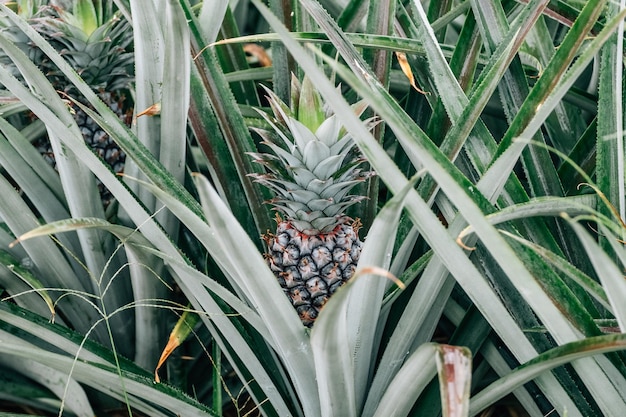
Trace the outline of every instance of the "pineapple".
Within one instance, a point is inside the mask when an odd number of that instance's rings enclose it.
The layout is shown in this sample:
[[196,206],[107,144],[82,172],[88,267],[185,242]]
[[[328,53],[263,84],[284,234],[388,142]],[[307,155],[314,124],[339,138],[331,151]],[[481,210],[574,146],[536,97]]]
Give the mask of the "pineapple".
[[[277,230],[272,234],[268,232],[264,237],[268,250],[265,258],[305,326],[311,327],[328,298],[353,275],[363,245],[358,236],[360,222],[353,220],[345,214],[347,208],[361,201],[364,197],[349,194],[350,190],[374,174],[359,167],[365,161],[357,153],[352,138],[343,129],[335,115],[326,114],[321,98],[308,78],[304,78],[301,86],[294,76],[292,80],[291,109],[268,89],[268,98],[274,117],[261,113],[273,130],[255,129],[272,152],[268,154],[252,153],[253,160],[265,166],[267,174],[250,174],[259,183],[269,188],[276,196],[267,202],[277,210]],[[364,106],[358,104],[355,109],[358,115],[364,110]],[[373,120],[367,120],[368,125],[373,126]]]
[[[104,4],[98,0],[74,0],[71,12],[59,2],[52,2],[41,7],[28,21],[56,50],[60,52],[82,78],[117,115],[129,127],[132,120],[132,111],[131,100],[127,100],[127,93],[133,80],[134,56],[131,50],[133,40],[132,29],[127,20],[114,13],[111,1]],[[114,172],[119,173],[124,169],[125,155],[104,130],[80,108],[73,108],[74,117],[86,142],[101,158],[105,160]],[[38,51],[26,40],[21,42],[18,38],[16,43],[31,57],[59,92],[87,104],[77,93],[75,88],[47,57]],[[47,137],[41,137],[33,143],[48,162],[55,167],[54,155]],[[112,199],[110,192],[99,182],[103,205],[108,206]]]

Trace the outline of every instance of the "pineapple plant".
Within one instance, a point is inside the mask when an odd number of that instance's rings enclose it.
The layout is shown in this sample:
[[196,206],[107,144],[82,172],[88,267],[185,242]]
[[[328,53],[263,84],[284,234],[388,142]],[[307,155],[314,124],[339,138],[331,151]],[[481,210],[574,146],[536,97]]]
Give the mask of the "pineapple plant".
[[[352,138],[342,127],[338,119],[325,108],[321,98],[307,77],[301,84],[292,76],[291,108],[270,90],[266,90],[273,117],[261,111],[262,116],[271,126],[271,130],[255,129],[272,153],[253,153],[252,158],[266,168],[266,174],[250,174],[259,183],[270,189],[276,195],[268,202],[278,212],[276,216],[277,226],[276,232],[263,235],[268,250],[265,256],[269,265],[305,326],[311,327],[328,298],[352,276],[357,265],[362,245],[358,235],[360,222],[346,215],[347,208],[361,201],[365,197],[349,194],[354,186],[367,180],[373,173],[360,168],[365,161],[356,151]],[[358,103],[354,109],[359,115],[365,108]],[[370,127],[374,125],[374,119],[366,121]]]
[[[332,84],[323,75],[333,70],[371,105],[389,127],[382,144],[366,133],[340,95],[324,88],[324,98],[337,109],[330,115],[305,79],[287,106],[268,92],[273,109],[266,116],[264,138],[269,155],[253,155],[268,170],[255,178],[276,193],[272,203],[280,214],[278,229],[267,234],[267,261],[278,277],[271,274],[250,239],[268,228],[245,229],[237,222],[259,206],[247,194],[222,192],[239,189],[240,176],[221,173],[251,172],[239,156],[251,144],[242,109],[251,102],[228,88],[237,77],[268,78],[269,70],[221,74],[215,50],[207,48],[193,60],[198,70],[182,76],[194,81],[191,121],[198,143],[204,133],[207,152],[191,155],[209,169],[209,179],[194,174],[194,194],[188,192],[146,150],[134,149],[132,158],[155,185],[148,188],[191,233],[168,234],[151,209],[135,200],[121,183],[110,186],[130,220],[128,226],[116,225],[133,263],[116,282],[155,284],[143,274],[169,269],[200,319],[179,356],[168,363],[168,380],[156,385],[145,360],[135,359],[140,368],[116,354],[125,343],[143,349],[164,342],[163,338],[118,333],[115,352],[90,342],[91,327],[76,320],[93,310],[86,302],[58,307],[74,331],[39,317],[39,305],[24,297],[13,297],[25,307],[0,300],[0,388],[26,407],[63,415],[232,415],[222,411],[230,401],[241,416],[240,386],[258,406],[248,413],[272,416],[368,415],[421,416],[476,415],[623,415],[624,401],[624,268],[622,224],[595,212],[604,205],[596,194],[578,190],[577,174],[599,182],[610,204],[620,207],[624,175],[618,175],[617,118],[623,113],[622,92],[622,42],[607,42],[607,31],[616,30],[626,14],[602,15],[598,25],[588,10],[607,11],[606,2],[587,2],[577,19],[574,2],[475,2],[450,2],[412,2],[408,11],[399,2],[384,20],[385,7],[369,9],[367,37],[342,34],[337,26],[358,28],[364,19],[359,10],[345,9],[339,24],[312,0],[297,1],[315,19],[344,59],[331,59],[324,66],[279,23],[290,12],[274,16],[259,0],[251,0],[262,12],[285,45],[300,71],[315,75],[315,89]],[[402,293],[373,275],[337,292],[309,333],[292,312],[290,298],[308,321],[330,295],[311,295],[307,286],[342,285],[339,278],[307,270],[342,269],[342,262],[321,257],[335,251],[357,257],[360,244],[346,242],[357,206],[336,208],[360,199],[347,183],[370,176],[339,124],[349,130],[381,180],[380,200],[363,202],[380,208],[364,242],[359,263],[386,267],[407,286]],[[23,227],[24,207],[5,186],[7,198],[0,199],[2,250],[13,255],[0,260],[0,286],[11,296],[24,288],[14,284],[28,246],[6,247]],[[78,291],[51,274],[61,270],[77,276],[84,270],[40,236],[27,242],[33,245],[31,274],[43,281],[40,287]],[[177,27],[190,26],[195,51],[214,42],[202,32],[216,16],[216,2],[203,2],[203,13],[186,2],[163,2],[162,10],[144,0],[146,20],[155,22],[166,7],[185,8]],[[425,95],[416,92],[389,59],[390,89],[378,84],[370,68],[386,71],[371,55],[409,47],[407,58]],[[136,321],[141,332],[165,323],[173,305],[150,294],[133,292],[124,310],[155,313],[152,321]],[[541,160],[540,147],[510,137],[531,119],[527,136],[553,144],[584,165],[576,173],[553,154]],[[62,218],[37,233],[60,232],[70,226],[94,227],[94,221]],[[538,25],[522,58],[510,60],[533,24]],[[422,169],[431,175],[413,191],[406,175]],[[580,95],[585,79],[575,75],[588,70],[601,79]],[[129,411],[122,412],[92,394],[125,401]],[[163,97],[163,109],[178,109],[183,97]],[[286,79],[288,65],[275,65],[273,79]],[[495,402],[511,391],[524,411],[511,408],[511,397]],[[138,130],[138,138],[147,143],[161,138]],[[136,51],[152,45],[138,35]],[[549,117],[557,100],[568,107]],[[126,141],[124,129],[114,129],[115,140]],[[564,42],[575,34],[583,48]],[[532,153],[518,163],[521,146]],[[105,245],[85,245],[85,255]],[[493,91],[515,99],[498,101]],[[38,208],[48,202],[33,193]],[[226,291],[222,283],[231,281],[236,291]],[[207,333],[215,335],[209,356]],[[584,103],[584,114],[568,106]],[[164,48],[175,63],[176,50]],[[44,123],[56,118],[42,114]],[[79,157],[93,157],[83,149]],[[233,374],[242,382],[231,384]]]
[[[129,22],[114,11],[112,2],[103,2],[92,0],[78,0],[73,2],[71,13],[68,5],[52,2],[43,5],[35,12],[30,8],[18,7],[18,11],[27,11],[30,15],[29,22],[56,50],[60,52],[83,79],[118,116],[129,127],[132,120],[132,103],[128,92],[133,79],[134,55],[130,49],[133,41],[132,29]],[[78,106],[72,106],[72,112],[86,143],[117,173],[123,172],[125,161],[125,154],[101,127]],[[15,43],[34,60],[60,94],[86,104],[85,100],[80,97],[74,87],[49,59],[32,45],[25,36],[13,33],[12,37]],[[35,140],[33,144],[51,165],[55,167],[55,160],[49,140],[45,135]],[[100,193],[104,206],[108,206],[112,199],[110,192],[99,182]],[[14,30],[11,25],[6,30]]]

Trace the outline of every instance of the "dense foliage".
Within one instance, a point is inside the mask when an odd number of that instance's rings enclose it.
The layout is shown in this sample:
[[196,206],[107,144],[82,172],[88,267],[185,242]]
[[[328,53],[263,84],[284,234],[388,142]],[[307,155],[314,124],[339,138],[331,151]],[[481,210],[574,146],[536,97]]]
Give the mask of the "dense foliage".
[[[624,4],[598,0],[465,1],[255,0],[197,2],[190,0],[15,0],[0,3],[0,172],[0,414],[199,416],[211,415],[322,416],[433,416],[504,415],[621,416],[626,408],[626,303],[624,95]],[[340,253],[355,255],[342,285],[323,294],[302,316],[302,293],[335,284],[321,270],[334,270],[336,241],[352,235]],[[305,255],[316,262],[312,274],[289,280]],[[303,256],[289,264],[294,248]],[[289,243],[280,243],[289,229]]]

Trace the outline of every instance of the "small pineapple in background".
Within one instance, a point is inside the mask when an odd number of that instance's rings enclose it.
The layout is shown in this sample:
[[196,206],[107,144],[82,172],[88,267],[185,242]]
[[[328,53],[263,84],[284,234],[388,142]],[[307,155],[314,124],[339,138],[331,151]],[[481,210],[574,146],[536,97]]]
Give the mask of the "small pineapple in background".
[[[266,256],[268,263],[299,315],[304,325],[311,326],[329,297],[354,274],[362,246],[358,236],[359,223],[344,214],[348,207],[361,201],[365,197],[348,194],[356,184],[367,180],[373,173],[359,168],[364,160],[359,154],[351,137],[342,127],[337,117],[326,112],[321,98],[307,77],[301,84],[294,77],[292,81],[291,109],[268,89],[268,98],[274,117],[261,113],[273,130],[256,130],[272,153],[253,153],[252,158],[266,167],[267,174],[252,174],[256,181],[271,189],[276,196],[268,202],[281,214],[276,216],[278,225],[275,233],[263,236],[269,250]],[[359,104],[354,107],[357,114],[362,113],[365,107]],[[369,119],[368,124],[373,127],[374,122]]]
[[[42,51],[37,48],[31,47],[29,38],[6,16],[0,16],[0,29],[3,35],[14,42],[17,46],[21,47],[22,51],[27,55],[32,62],[40,62],[44,59]],[[27,21],[32,22],[37,18],[46,0],[0,0],[0,2]],[[7,60],[3,52],[0,49],[0,63],[5,64],[9,64],[8,69],[13,71],[14,76],[19,77],[19,72],[16,68],[11,66],[11,62]]]
[[[77,0],[63,3],[52,1],[44,5],[30,17],[29,22],[70,64],[83,79],[118,116],[129,127],[132,120],[132,100],[127,97],[134,78],[134,56],[132,52],[133,34],[129,22],[114,12],[113,1],[85,0]],[[81,109],[74,106],[74,117],[86,142],[101,158],[105,160],[114,172],[119,173],[123,171],[125,162],[125,154],[101,127]],[[23,40],[18,37],[16,44],[30,56],[59,92],[86,104],[74,87],[50,60],[33,46],[27,38]],[[47,137],[42,137],[35,141],[34,145],[51,165],[55,165],[54,155]],[[99,184],[103,205],[108,206],[112,198],[111,194],[103,185]],[[70,13],[69,3],[73,5]]]

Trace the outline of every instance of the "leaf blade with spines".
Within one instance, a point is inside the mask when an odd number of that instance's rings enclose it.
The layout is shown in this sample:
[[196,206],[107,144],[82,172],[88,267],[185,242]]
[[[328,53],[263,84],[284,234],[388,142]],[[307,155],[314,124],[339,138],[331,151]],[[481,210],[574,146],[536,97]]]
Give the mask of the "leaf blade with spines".
[[[364,66],[359,65],[359,57],[354,61],[352,57],[353,53],[350,51],[351,58],[346,58],[347,62],[356,62],[358,73],[364,75],[366,82],[359,80],[352,74],[345,74],[344,78],[364,97],[376,97],[369,103],[378,110],[388,123],[398,122],[395,128],[396,134],[400,136],[405,134],[417,140],[416,133],[420,131],[411,123],[404,119],[402,111],[397,110],[395,101],[386,97],[386,92],[380,89],[374,78],[368,73]],[[440,169],[450,162],[443,159],[439,160],[437,149],[430,149],[420,154],[423,163],[428,161],[427,167],[432,175],[436,177],[439,184],[456,206],[463,211],[463,216],[473,223],[486,226],[482,220],[483,212],[473,210],[477,208],[476,203],[481,207],[483,203],[469,201],[479,196],[474,196],[465,201],[465,197],[469,197],[468,193],[473,194],[473,186],[466,187],[460,186],[463,180],[456,184],[450,175],[455,172],[454,168]],[[354,123],[349,123],[346,118],[346,125],[349,130],[353,129],[354,136],[362,150],[377,169],[379,175],[385,176],[390,187],[397,186],[402,183],[400,175],[391,168],[393,164],[389,163],[390,169],[377,164],[383,157],[384,153],[376,154],[372,151],[377,148],[371,140],[370,136]],[[266,13],[262,13],[269,20],[276,31],[280,33],[284,43],[293,53],[297,53],[301,65],[306,68],[309,74],[314,80],[322,96],[328,98],[333,97],[333,93],[328,88],[327,80],[318,71],[313,62],[309,61],[299,45],[290,39],[288,35],[274,18]],[[484,231],[486,235],[482,236],[483,242],[489,242],[489,249],[497,257],[502,256],[500,264],[510,277],[528,276],[528,272],[521,264],[516,261],[513,253],[505,255],[499,251],[508,252],[507,244],[502,244],[501,239],[493,229],[485,227]],[[459,267],[464,264],[463,260],[464,256],[455,257],[455,262],[450,262],[450,256],[454,253],[455,249],[451,247],[442,256],[447,268],[453,273]],[[409,193],[407,209],[424,228],[424,218],[413,211],[422,204]],[[605,406],[615,409],[616,405],[609,403],[609,398],[613,396],[606,391],[605,393],[599,393],[603,398]],[[519,350],[523,357],[528,354],[534,356],[533,349],[524,351],[521,345],[513,343],[511,347]],[[464,282],[472,268],[468,266],[460,275],[454,274],[457,279]],[[521,333],[521,329],[515,325],[511,328],[496,326],[503,335],[508,333],[516,327]],[[425,237],[434,248],[439,244],[434,237],[424,233]],[[492,314],[485,314],[491,320],[505,319],[507,315]],[[339,100],[328,102],[339,111],[344,103]],[[533,307],[543,310],[543,306],[533,301]],[[594,377],[601,377],[597,368],[594,368]],[[265,11],[262,5],[255,1],[255,5],[261,10]],[[385,106],[394,107],[395,111],[386,111]],[[482,294],[472,292],[474,297],[481,298]],[[584,361],[588,365],[595,367],[590,361]],[[558,312],[554,312],[555,317],[562,317]],[[492,308],[485,304],[479,303],[485,308]],[[517,339],[524,339],[522,333]],[[585,373],[583,377],[588,378],[589,374]],[[560,388],[556,387],[555,395]],[[423,143],[430,148],[430,144]],[[308,1],[302,3],[309,5]],[[591,383],[591,377],[587,380]],[[543,389],[549,389],[547,385]],[[562,395],[562,391],[556,395]],[[468,285],[467,290],[472,288]],[[562,330],[556,329],[557,333]]]

